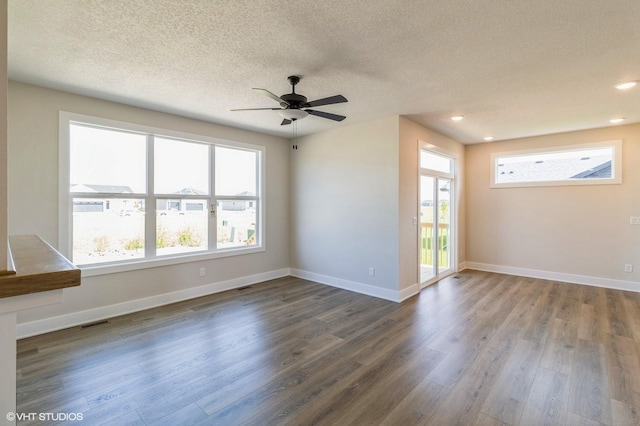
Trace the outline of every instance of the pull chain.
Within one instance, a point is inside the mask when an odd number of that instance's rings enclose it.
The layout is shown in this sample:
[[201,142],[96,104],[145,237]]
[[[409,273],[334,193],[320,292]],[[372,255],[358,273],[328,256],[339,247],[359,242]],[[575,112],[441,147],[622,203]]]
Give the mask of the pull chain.
[[293,138],[292,149],[296,150],[298,149],[297,142],[298,133],[297,124],[297,120],[293,120],[292,123],[292,128]]

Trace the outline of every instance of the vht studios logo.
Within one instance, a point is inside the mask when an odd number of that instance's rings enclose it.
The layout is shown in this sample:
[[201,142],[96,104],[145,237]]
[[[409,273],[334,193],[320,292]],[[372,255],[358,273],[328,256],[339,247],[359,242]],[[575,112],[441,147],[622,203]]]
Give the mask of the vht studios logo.
[[42,421],[83,421],[83,413],[18,413],[10,412],[6,414],[6,419],[10,421],[33,421],[37,420]]

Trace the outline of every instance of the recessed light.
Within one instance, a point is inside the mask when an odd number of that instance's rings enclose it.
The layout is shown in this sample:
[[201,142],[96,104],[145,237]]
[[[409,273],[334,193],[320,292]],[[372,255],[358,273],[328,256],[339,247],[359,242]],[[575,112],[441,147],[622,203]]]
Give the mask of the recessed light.
[[456,121],[460,121],[465,117],[462,115],[454,115],[450,117],[452,119],[450,120]]
[[485,139],[483,140],[487,141],[491,141],[495,138],[492,136],[487,136],[483,138]]
[[621,123],[626,119],[623,117],[621,118],[617,118],[611,119],[608,121],[612,124],[617,124]]
[[619,90],[626,90],[632,88],[636,86],[638,82],[636,81],[631,81],[622,83],[616,85],[615,88]]

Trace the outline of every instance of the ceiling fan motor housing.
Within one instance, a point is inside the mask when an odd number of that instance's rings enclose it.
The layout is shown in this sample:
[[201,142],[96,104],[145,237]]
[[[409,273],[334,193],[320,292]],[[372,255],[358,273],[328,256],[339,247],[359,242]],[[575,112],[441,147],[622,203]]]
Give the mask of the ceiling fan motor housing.
[[299,109],[303,107],[307,103],[307,99],[305,96],[294,93],[289,93],[291,94],[286,94],[279,97],[286,102],[280,103],[281,107],[285,108],[294,109]]

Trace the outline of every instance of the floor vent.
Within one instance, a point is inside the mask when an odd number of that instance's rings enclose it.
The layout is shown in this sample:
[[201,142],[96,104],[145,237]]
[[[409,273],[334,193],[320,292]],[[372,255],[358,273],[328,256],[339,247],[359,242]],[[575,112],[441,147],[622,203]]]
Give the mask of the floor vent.
[[91,328],[92,327],[105,324],[107,324],[110,322],[107,320],[102,320],[104,321],[100,321],[83,325],[80,326],[81,329]]

